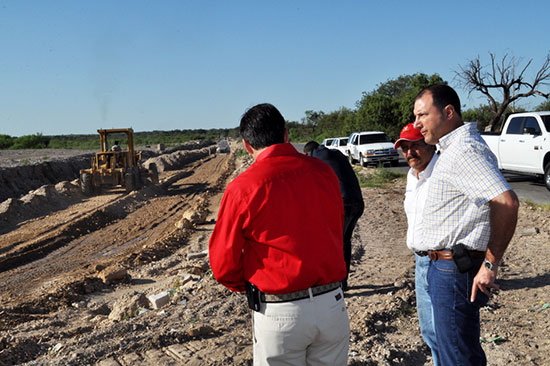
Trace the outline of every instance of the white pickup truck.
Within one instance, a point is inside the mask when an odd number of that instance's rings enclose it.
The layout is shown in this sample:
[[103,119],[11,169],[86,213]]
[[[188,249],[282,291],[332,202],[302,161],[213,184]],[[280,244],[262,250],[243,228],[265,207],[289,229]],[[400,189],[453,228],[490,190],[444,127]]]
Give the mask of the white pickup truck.
[[369,131],[367,132],[355,132],[351,134],[348,140],[346,148],[346,154],[351,164],[358,162],[362,166],[366,166],[370,164],[378,165],[377,164],[391,163],[392,166],[398,166],[399,160],[399,153],[394,149],[394,145],[390,138],[383,132],[377,131]]
[[535,174],[542,177],[547,189],[550,190],[550,111],[542,112],[529,112],[512,114],[507,117],[500,134],[482,133],[481,135],[497,158],[500,170],[522,173]]

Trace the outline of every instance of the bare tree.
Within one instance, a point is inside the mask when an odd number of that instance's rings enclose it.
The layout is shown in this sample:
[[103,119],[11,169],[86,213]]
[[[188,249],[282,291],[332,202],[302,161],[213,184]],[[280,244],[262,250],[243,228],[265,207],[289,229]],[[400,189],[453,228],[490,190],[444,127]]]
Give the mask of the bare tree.
[[[495,126],[510,105],[518,99],[537,95],[548,98],[550,93],[545,93],[540,90],[545,86],[550,85],[550,54],[547,55],[543,64],[534,77],[532,82],[527,81],[525,74],[532,62],[531,58],[518,74],[517,72],[519,63],[513,56],[505,54],[501,60],[497,60],[494,54],[490,52],[491,64],[486,66],[482,65],[479,56],[475,59],[470,61],[464,66],[459,66],[460,71],[455,71],[456,77],[463,88],[471,92],[476,91],[480,92],[488,98],[490,108],[494,115],[486,129],[493,130]],[[496,97],[499,91],[501,93],[502,100]]]

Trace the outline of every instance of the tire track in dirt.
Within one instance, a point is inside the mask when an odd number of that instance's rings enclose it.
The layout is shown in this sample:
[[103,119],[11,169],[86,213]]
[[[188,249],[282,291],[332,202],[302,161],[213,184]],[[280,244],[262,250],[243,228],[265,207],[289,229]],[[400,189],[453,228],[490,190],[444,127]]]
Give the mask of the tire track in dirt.
[[[115,195],[111,201],[84,215],[55,229],[46,227],[44,237],[34,239],[18,245],[0,258],[0,301],[13,315],[11,320],[0,308],[0,329],[15,321],[20,322],[26,318],[32,319],[33,315],[53,311],[65,304],[69,304],[79,295],[105,287],[97,277],[95,268],[115,265],[127,268],[132,268],[169,255],[180,247],[189,230],[178,229],[175,225],[186,210],[194,208],[196,197],[202,197],[201,202],[207,202],[209,196],[218,193],[225,185],[225,181],[234,168],[234,154],[206,158],[188,165],[185,169],[167,174],[167,178],[159,187],[151,187],[126,195]],[[34,221],[48,221],[48,216]],[[64,215],[62,210],[55,215]],[[26,284],[21,290],[21,283]],[[24,230],[25,224],[19,229]]]

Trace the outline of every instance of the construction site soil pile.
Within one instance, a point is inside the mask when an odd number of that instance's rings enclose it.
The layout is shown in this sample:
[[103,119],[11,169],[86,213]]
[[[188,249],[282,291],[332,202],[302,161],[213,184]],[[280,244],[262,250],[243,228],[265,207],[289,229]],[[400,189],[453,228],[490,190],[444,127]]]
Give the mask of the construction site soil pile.
[[[217,284],[210,271],[208,257],[208,241],[215,224],[220,201],[227,183],[252,163],[250,157],[236,152],[234,143],[230,154],[198,154],[184,162],[174,162],[160,173],[160,183],[129,194],[116,188],[93,197],[82,197],[69,181],[36,191],[30,195],[48,197],[32,205],[40,207],[31,218],[13,219],[8,229],[0,233],[0,365],[252,365],[251,315],[243,295],[234,293]],[[349,365],[397,365],[414,366],[431,364],[430,353],[419,332],[414,291],[414,257],[405,244],[406,220],[403,210],[405,182],[401,177],[385,188],[362,188],[366,208],[354,232],[351,273],[346,298],[351,325]],[[491,365],[550,365],[550,212],[522,202],[517,230],[499,270],[500,290],[494,293],[488,305],[481,310],[482,343]],[[369,174],[371,168],[361,168],[361,174]]]

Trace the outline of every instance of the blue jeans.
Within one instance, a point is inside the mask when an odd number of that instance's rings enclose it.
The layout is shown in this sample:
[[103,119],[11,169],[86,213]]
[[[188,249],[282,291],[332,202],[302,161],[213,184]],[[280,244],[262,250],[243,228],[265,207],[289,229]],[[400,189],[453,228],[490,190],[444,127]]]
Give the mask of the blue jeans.
[[439,366],[438,351],[433,316],[433,308],[429,293],[428,276],[428,271],[430,263],[430,260],[428,256],[419,256],[415,254],[416,267],[415,268],[415,281],[416,293],[417,311],[421,333],[424,340],[431,350],[433,362],[434,366]]
[[479,340],[480,336],[480,326],[479,309],[488,302],[488,297],[478,290],[475,302],[471,304],[470,299],[473,280],[484,259],[473,259],[475,265],[473,269],[466,273],[460,273],[452,260],[445,260],[431,261],[428,273],[428,279],[430,294],[434,312],[434,320],[438,349],[439,363],[444,366],[485,366],[487,361]]

